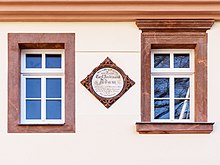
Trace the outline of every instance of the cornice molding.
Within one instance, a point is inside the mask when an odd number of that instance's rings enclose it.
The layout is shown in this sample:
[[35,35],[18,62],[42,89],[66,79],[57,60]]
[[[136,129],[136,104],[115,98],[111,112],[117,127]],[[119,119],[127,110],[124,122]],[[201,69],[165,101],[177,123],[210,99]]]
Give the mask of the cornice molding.
[[0,21],[7,22],[15,21],[20,22],[28,21],[31,22],[37,22],[41,21],[46,22],[54,22],[62,21],[60,22],[83,21],[134,21],[138,19],[211,19],[220,20],[220,0],[183,0],[185,1],[177,0],[110,0],[112,1],[106,0],[38,0],[0,0]]
[[139,29],[143,31],[157,31],[157,30],[161,32],[166,31],[172,30],[173,31],[205,31],[210,29],[214,23],[214,20],[210,19],[196,20],[197,19],[191,20],[183,20],[179,19],[175,20],[160,19],[158,20],[137,20],[136,23]]

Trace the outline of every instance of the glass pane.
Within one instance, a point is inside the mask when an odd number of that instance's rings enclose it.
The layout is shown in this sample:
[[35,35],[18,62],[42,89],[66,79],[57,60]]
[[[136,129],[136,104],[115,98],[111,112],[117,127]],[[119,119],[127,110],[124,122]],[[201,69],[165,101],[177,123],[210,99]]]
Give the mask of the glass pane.
[[189,98],[190,96],[190,87],[189,89],[190,85],[190,78],[176,78],[174,79],[175,83],[175,98]]
[[26,54],[26,68],[41,68],[42,66],[42,55],[40,54]]
[[170,68],[170,55],[168,54],[154,54],[154,68]]
[[47,100],[46,103],[46,119],[61,119],[61,100]]
[[190,101],[188,100],[182,100],[176,99],[175,102],[175,119],[190,119]]
[[169,78],[154,78],[154,97],[157,98],[169,98]]
[[46,68],[61,68],[61,54],[46,54]]
[[26,119],[41,119],[41,101],[39,100],[26,100]]
[[190,63],[189,54],[174,54],[174,68],[189,68],[190,67]]
[[39,78],[26,78],[26,98],[41,98],[41,79]]
[[49,98],[61,98],[61,78],[46,78],[46,97]]
[[170,105],[169,100],[154,100],[154,119],[169,119],[170,117],[170,110],[169,105],[169,103]]

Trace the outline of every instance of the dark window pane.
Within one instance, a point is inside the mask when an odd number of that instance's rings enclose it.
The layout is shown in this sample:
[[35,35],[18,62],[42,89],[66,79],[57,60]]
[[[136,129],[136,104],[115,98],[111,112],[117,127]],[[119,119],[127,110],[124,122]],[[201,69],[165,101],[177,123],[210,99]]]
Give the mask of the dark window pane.
[[190,67],[190,63],[189,54],[174,54],[174,68],[189,68]]
[[154,119],[169,119],[170,117],[170,111],[169,104],[169,100],[154,100]]
[[157,98],[169,98],[169,78],[154,78],[154,97]]
[[26,54],[26,68],[41,68],[42,66],[42,55],[40,54]]
[[26,78],[26,98],[41,98],[41,79],[39,78]]
[[41,101],[39,100],[26,100],[26,119],[41,119]]
[[46,54],[46,68],[61,68],[61,55],[59,54]]
[[180,100],[176,99],[175,102],[175,119],[190,119],[190,101],[188,100]]
[[61,119],[61,100],[47,100],[46,103],[46,119]]
[[154,54],[154,68],[170,68],[170,55],[168,54]]
[[46,97],[49,98],[61,98],[61,78],[46,78]]
[[174,79],[175,83],[175,98],[188,98],[190,97],[190,93],[189,89],[190,85],[190,79],[188,78],[176,78]]

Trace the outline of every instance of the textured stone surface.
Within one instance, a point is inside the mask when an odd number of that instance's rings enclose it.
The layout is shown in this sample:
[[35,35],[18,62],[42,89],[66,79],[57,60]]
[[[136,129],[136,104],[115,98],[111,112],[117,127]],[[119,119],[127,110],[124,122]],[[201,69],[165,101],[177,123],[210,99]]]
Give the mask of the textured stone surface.
[[138,132],[141,134],[208,134],[212,132],[214,123],[136,123],[136,127]]
[[[8,132],[16,133],[23,132],[30,132],[32,133],[37,132],[41,133],[42,132],[75,132],[75,35],[72,33],[54,33],[49,34],[45,33],[9,33],[8,36],[8,98]],[[23,48],[30,49],[37,48],[45,49],[54,48],[65,48],[65,109],[65,124],[61,125],[21,125],[20,122],[20,58],[20,49]]]
[[[194,89],[195,94],[194,117],[195,115],[194,122],[207,122],[207,35],[206,30],[210,29],[213,23],[213,20],[150,20],[142,20],[136,22],[138,27],[142,30],[141,39],[141,122],[150,122],[151,120],[151,63],[151,48],[168,49],[182,49],[187,48],[194,49],[195,63],[195,85]],[[151,23],[153,24],[149,27],[147,26]]]

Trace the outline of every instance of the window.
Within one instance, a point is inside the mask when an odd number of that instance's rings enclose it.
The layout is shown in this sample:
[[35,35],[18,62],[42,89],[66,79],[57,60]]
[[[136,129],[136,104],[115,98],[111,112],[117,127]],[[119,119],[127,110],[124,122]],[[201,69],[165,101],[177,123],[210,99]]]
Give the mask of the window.
[[161,49],[152,49],[151,52],[151,121],[158,122],[192,122],[194,117],[193,111],[194,107],[193,105],[194,97],[193,91],[194,81],[194,51],[189,49],[187,50],[175,49],[177,50]]
[[136,128],[139,133],[144,134],[170,134],[191,133],[196,134],[204,133],[206,134],[212,132],[214,123],[208,122],[207,99],[207,35],[206,31],[211,28],[211,27],[214,22],[213,20],[137,20],[136,24],[142,32],[141,37],[141,118],[141,122],[136,122]]
[[64,103],[65,105],[64,96],[65,92],[64,81],[65,72],[64,71],[64,50],[60,49],[53,50],[41,49],[22,49],[21,52],[21,114],[21,124],[64,124],[65,122],[64,118],[65,114]]
[[8,132],[13,133],[70,133],[75,132],[75,58],[74,41],[75,39],[74,34],[68,33],[10,33],[8,36],[8,43],[9,47],[8,52]]

